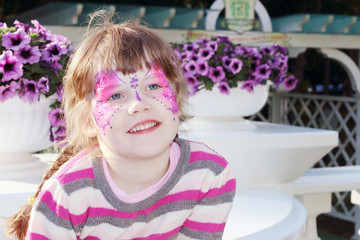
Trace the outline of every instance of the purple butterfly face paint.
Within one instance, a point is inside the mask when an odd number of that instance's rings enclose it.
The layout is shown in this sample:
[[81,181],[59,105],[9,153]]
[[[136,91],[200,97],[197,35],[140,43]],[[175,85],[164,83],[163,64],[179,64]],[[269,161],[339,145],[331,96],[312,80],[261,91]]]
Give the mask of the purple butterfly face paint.
[[[157,101],[161,101],[159,102],[164,103],[164,107],[175,115],[178,115],[178,105],[176,99],[175,94],[169,82],[164,73],[161,69],[153,68],[149,71],[155,78],[156,79],[156,83],[162,87],[162,90],[158,96],[159,97],[152,97]],[[172,120],[175,120],[175,116],[174,119]]]
[[115,106],[108,103],[107,100],[114,94],[116,89],[123,84],[125,84],[114,72],[108,71],[102,71],[98,73],[95,77],[95,91],[94,95],[95,101],[94,114],[95,120],[97,124],[104,134],[105,136],[105,128],[110,125],[110,120],[119,109],[120,111],[120,106]]

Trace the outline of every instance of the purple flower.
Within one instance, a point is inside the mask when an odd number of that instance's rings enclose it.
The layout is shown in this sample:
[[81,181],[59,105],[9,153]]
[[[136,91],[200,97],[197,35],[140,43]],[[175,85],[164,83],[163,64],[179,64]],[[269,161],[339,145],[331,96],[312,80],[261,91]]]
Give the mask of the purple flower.
[[29,28],[30,28],[28,24],[26,24],[22,23],[17,20],[15,20],[14,23],[15,27],[24,29],[25,32],[28,32]]
[[31,42],[31,39],[24,30],[19,28],[15,33],[8,32],[2,35],[2,46],[9,50],[13,50],[15,51],[25,47],[27,45]]
[[11,51],[4,51],[0,56],[0,72],[3,73],[3,77],[1,81],[4,82],[14,79],[15,80],[19,78],[23,75],[23,68],[22,70],[23,65],[13,54]]
[[48,117],[50,121],[51,126],[53,127],[57,127],[61,125],[64,125],[64,119],[63,121],[64,111],[62,109],[58,108],[54,109],[53,109],[49,112]]
[[288,53],[287,49],[284,47],[277,44],[273,44],[273,48],[283,54],[287,55]]
[[20,60],[23,64],[29,63],[30,64],[38,63],[40,60],[41,54],[38,46],[31,47],[28,45],[27,44],[24,48],[20,49],[14,53],[15,57]]
[[190,44],[184,44],[182,49],[187,52],[195,52],[193,51],[199,48],[199,45],[197,43],[194,43]]
[[254,90],[253,88],[255,85],[254,81],[250,80],[246,80],[248,81],[243,82],[241,88],[242,89],[246,89],[247,91],[252,93]]
[[209,66],[207,62],[208,61],[206,61],[202,59],[200,59],[199,61],[198,59],[197,65],[198,63],[197,71],[198,69],[197,73],[203,76],[206,76],[207,75],[209,70]]
[[279,88],[280,85],[283,81],[285,77],[285,73],[283,72],[279,72],[279,73],[276,77],[274,81],[275,87],[278,88]]
[[270,47],[264,46],[266,47],[260,47],[262,54],[267,55],[273,55],[274,53],[274,49]]
[[221,66],[215,67],[217,68],[210,67],[209,72],[209,78],[215,83],[219,82],[225,78],[225,73],[222,67]]
[[226,36],[218,36],[217,38],[219,42],[224,43],[229,43],[230,42],[228,37]]
[[21,80],[22,85],[20,90],[19,91],[19,96],[22,101],[32,103],[35,101],[38,101],[40,97],[40,95],[38,87],[38,83],[35,81],[22,78]]
[[199,82],[195,76],[193,75],[186,75],[185,78],[188,84],[192,86],[196,86],[200,83]]
[[3,22],[0,22],[0,29],[6,29],[7,28],[7,24]]
[[17,91],[20,87],[20,84],[15,81],[11,81],[11,83],[6,85],[0,86],[0,102],[3,102],[7,100],[8,99],[13,98],[16,94],[17,96]]
[[42,51],[43,55],[42,56],[42,60],[44,60],[48,62],[54,62],[54,59],[59,60],[61,55],[62,55],[66,54],[68,50],[64,44],[60,42],[53,42],[49,44],[48,44],[44,50]]
[[38,82],[38,89],[40,92],[45,93],[49,91],[50,89],[49,83],[49,79],[46,77],[41,77]]
[[210,48],[209,47],[205,48],[201,48],[199,51],[198,56],[203,58],[207,60],[208,60],[214,55],[214,51]]
[[204,37],[202,37],[202,38],[196,41],[195,43],[200,44],[204,44],[208,42],[209,40]]
[[298,81],[292,74],[291,76],[288,76],[290,77],[284,79],[284,88],[288,90],[291,90],[295,88]]
[[216,51],[218,48],[218,43],[215,41],[210,41],[208,42],[201,47],[204,48],[209,48],[213,50],[214,51]]
[[226,69],[229,69],[231,62],[231,58],[229,58],[229,57],[225,55],[225,56],[222,57],[222,61],[223,65]]
[[195,62],[195,61],[192,60],[188,62],[185,66],[186,72],[189,74],[195,75],[198,70],[198,66]]
[[65,89],[61,86],[59,87],[56,88],[56,89],[58,96],[57,100],[61,103],[63,98],[64,90]]
[[255,71],[254,74],[255,74],[257,78],[264,79],[268,79],[271,73],[271,70],[267,64],[263,64],[259,66],[258,66]]
[[242,68],[243,64],[241,60],[236,58],[232,58],[230,63],[229,68],[233,74],[236,74],[240,72]]
[[230,88],[228,84],[224,81],[221,81],[218,86],[219,89],[221,93],[229,95],[230,93]]
[[55,132],[56,136],[55,140],[57,141],[61,141],[61,140],[65,139],[66,135],[66,130],[65,126],[61,125],[60,125]]

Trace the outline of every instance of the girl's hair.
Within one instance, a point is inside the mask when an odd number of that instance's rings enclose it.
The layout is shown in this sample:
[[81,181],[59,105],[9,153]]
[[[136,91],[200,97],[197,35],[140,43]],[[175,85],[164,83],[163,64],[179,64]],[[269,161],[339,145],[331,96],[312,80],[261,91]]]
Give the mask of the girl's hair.
[[[50,170],[44,175],[43,180],[35,194],[36,198],[45,182],[67,161],[76,154],[85,149],[93,149],[99,144],[96,137],[88,137],[87,133],[87,129],[92,120],[92,113],[91,102],[93,98],[95,84],[94,79],[97,72],[109,69],[118,71],[127,74],[133,73],[144,68],[156,67],[162,69],[172,86],[176,96],[180,113],[184,113],[183,109],[186,102],[187,92],[187,88],[186,83],[181,73],[178,61],[171,45],[154,30],[137,23],[129,21],[117,24],[112,21],[113,15],[107,11],[101,10],[90,15],[90,20],[88,26],[87,32],[70,62],[67,67],[67,71],[63,79],[64,92],[63,105],[67,132],[64,147],[61,151],[59,158],[55,161]],[[8,220],[8,234],[13,234],[20,240],[25,238],[32,206],[28,204]],[[179,119],[184,119],[183,114]]]

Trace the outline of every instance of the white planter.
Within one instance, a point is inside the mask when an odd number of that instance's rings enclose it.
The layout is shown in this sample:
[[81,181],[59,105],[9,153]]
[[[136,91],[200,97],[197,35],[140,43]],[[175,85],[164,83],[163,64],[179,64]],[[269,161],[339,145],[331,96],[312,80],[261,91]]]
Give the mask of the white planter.
[[230,94],[228,95],[220,93],[217,89],[210,91],[202,90],[189,98],[189,105],[186,112],[189,116],[195,116],[187,122],[182,124],[182,131],[222,131],[245,130],[253,130],[257,127],[253,123],[243,118],[254,114],[261,110],[266,103],[268,98],[270,84],[259,85],[254,88],[254,92],[251,93],[246,90],[242,89],[240,84],[237,88],[230,89]]
[[42,96],[39,102],[35,102],[31,104],[22,102],[17,96],[0,104],[0,176],[0,180],[9,179],[28,178],[41,176],[43,174],[44,170],[42,166],[45,165],[38,159],[30,154],[50,147],[52,144],[49,138],[50,123],[48,118],[48,114],[50,110],[50,105],[55,101],[56,95],[49,98]]

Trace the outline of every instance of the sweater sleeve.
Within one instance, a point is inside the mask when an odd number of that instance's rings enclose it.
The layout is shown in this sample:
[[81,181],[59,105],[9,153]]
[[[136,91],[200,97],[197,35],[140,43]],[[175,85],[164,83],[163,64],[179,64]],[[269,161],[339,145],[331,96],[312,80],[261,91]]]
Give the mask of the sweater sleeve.
[[33,206],[30,217],[29,225],[27,231],[26,240],[33,240],[60,239],[64,240],[77,239],[73,226],[71,222],[71,217],[68,209],[67,202],[68,197],[66,193],[60,185],[55,179],[50,179],[44,185]]
[[214,178],[213,173],[209,174],[209,177],[205,181],[211,179],[212,183],[208,184],[211,187],[207,187],[207,191],[203,192],[197,204],[181,228],[178,238],[179,240],[184,239],[204,239],[208,240],[215,239],[222,239],[222,237],[227,219],[231,209],[233,200],[235,195],[236,183],[234,175],[229,165],[227,165],[221,173]]

